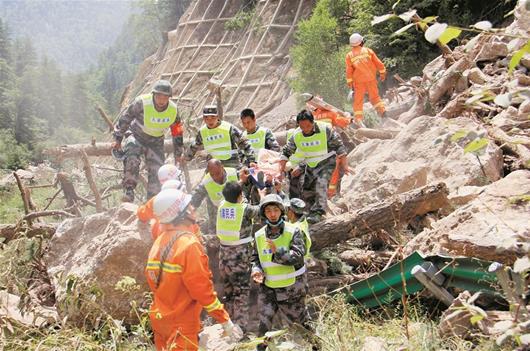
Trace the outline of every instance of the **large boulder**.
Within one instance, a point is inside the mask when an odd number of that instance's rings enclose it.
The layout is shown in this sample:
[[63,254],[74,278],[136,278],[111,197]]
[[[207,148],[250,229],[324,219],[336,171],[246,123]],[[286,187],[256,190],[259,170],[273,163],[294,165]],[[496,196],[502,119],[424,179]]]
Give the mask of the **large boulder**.
[[455,211],[448,216],[434,223],[432,229],[425,230],[408,243],[405,249],[408,253],[418,250],[425,254],[443,254],[471,256],[483,259],[496,261],[507,264],[512,264],[518,255],[526,253],[530,236],[530,224],[529,220],[530,208],[530,171],[520,170],[509,174],[504,178],[487,186],[479,196],[471,202]]
[[422,116],[414,120],[393,139],[387,140],[371,140],[360,145],[347,156],[352,174],[345,176],[342,183],[343,196],[338,205],[351,211],[363,208],[369,204],[381,201],[391,196],[430,184],[444,182],[451,193],[458,193],[459,188],[466,186],[483,186],[501,178],[503,163],[501,150],[492,142],[479,152],[480,163],[475,154],[464,152],[464,146],[471,140],[464,138],[457,141],[451,141],[454,134],[464,130],[475,136],[485,135],[486,131],[479,125],[467,118],[458,118],[450,120],[426,116]]
[[[148,287],[143,275],[147,257],[152,241],[149,228],[138,222],[136,215],[136,205],[125,203],[106,212],[79,218],[68,219],[60,224],[49,245],[50,249],[45,257],[48,273],[56,293],[58,311],[62,318],[66,317],[76,323],[86,321],[86,312],[106,313],[117,319],[132,320],[130,301],[141,301]],[[123,286],[124,277],[134,278],[136,284],[125,284],[125,289],[116,289],[117,283],[121,281]],[[90,301],[96,302],[100,311],[90,310]]]

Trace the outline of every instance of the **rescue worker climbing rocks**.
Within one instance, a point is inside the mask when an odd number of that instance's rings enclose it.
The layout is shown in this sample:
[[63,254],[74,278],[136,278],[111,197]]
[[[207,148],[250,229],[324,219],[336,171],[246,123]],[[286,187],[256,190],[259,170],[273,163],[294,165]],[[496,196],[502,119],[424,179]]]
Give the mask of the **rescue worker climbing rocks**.
[[327,193],[330,177],[335,168],[336,163],[339,163],[340,167],[344,173],[348,173],[346,154],[346,150],[339,136],[328,124],[320,122],[315,122],[312,113],[306,110],[303,110],[298,114],[296,119],[299,127],[289,139],[283,149],[281,158],[279,164],[279,171],[283,175],[289,157],[299,151],[303,154],[306,165],[302,171],[304,178],[302,199],[307,203],[309,215],[307,219],[309,223],[315,223],[320,221],[327,208]]
[[141,159],[144,154],[148,175],[147,198],[148,200],[160,191],[160,184],[157,178],[158,169],[163,165],[165,160],[164,149],[164,133],[169,127],[172,136],[174,151],[174,156],[176,160],[180,159],[183,147],[183,130],[181,122],[177,115],[177,107],[170,99],[172,95],[172,88],[170,82],[166,80],[159,80],[154,86],[151,94],[145,94],[138,97],[127,108],[114,127],[114,136],[115,140],[112,146],[114,150],[122,150],[122,141],[125,137],[123,148],[124,156],[124,177],[122,182],[124,190],[123,201],[134,202],[134,191],[138,182]]
[[155,215],[159,218],[162,226],[162,231],[160,235],[155,241],[150,251],[145,274],[150,288],[153,293],[153,302],[150,308],[149,313],[155,340],[156,349],[160,351],[193,351],[198,350],[198,334],[201,329],[200,316],[202,309],[222,325],[225,335],[232,335],[234,326],[222,304],[218,298],[212,283],[212,274],[208,267],[208,258],[202,245],[199,241],[194,208],[190,206],[191,196],[177,189],[168,189],[161,192],[154,198],[153,207]]
[[[252,271],[251,276],[254,282],[259,284],[258,298],[259,318],[259,326],[258,335],[263,336],[266,332],[271,330],[273,317],[280,310],[290,323],[297,323],[307,328],[310,317],[305,302],[308,289],[306,271],[304,260],[307,249],[303,232],[296,226],[284,220],[285,208],[281,198],[275,194],[270,194],[264,197],[260,205],[260,213],[267,224],[254,235],[255,249],[252,258]],[[257,350],[262,351],[266,349],[267,345],[263,343],[257,346]]]
[[364,47],[364,38],[358,33],[353,33],[349,39],[351,51],[347,53],[345,61],[346,67],[346,78],[348,87],[354,91],[353,105],[354,117],[357,122],[361,122],[363,118],[363,111],[364,95],[368,93],[370,101],[381,117],[385,117],[385,106],[379,95],[377,83],[376,74],[379,73],[380,81],[385,81],[386,77],[386,70],[384,65],[371,48]]

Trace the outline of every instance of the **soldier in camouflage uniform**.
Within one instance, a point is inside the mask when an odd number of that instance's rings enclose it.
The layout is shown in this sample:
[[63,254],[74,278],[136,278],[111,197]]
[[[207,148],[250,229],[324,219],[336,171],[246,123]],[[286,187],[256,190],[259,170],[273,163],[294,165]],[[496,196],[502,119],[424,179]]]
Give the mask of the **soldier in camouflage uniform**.
[[237,182],[227,182],[222,192],[225,199],[219,206],[217,214],[217,235],[220,241],[219,258],[219,268],[224,290],[224,304],[233,321],[240,326],[245,333],[248,329],[249,315],[250,275],[252,248],[252,223],[259,219],[259,206],[253,206],[242,202],[243,198],[241,185]]
[[[256,117],[254,111],[249,108],[241,110],[240,117],[241,123],[244,127],[243,136],[247,139],[254,151],[257,159],[260,150],[262,149],[271,150],[279,153],[281,149],[273,133],[269,128],[258,126],[256,123]],[[259,204],[260,200],[256,184],[251,184],[249,188],[244,190],[251,204],[255,205]],[[273,181],[269,180],[267,185],[272,185]]]
[[[305,302],[308,289],[304,257],[306,253],[306,241],[303,234],[299,228],[284,220],[285,210],[282,200],[278,195],[271,194],[264,197],[260,205],[260,215],[265,219],[266,225],[254,235],[255,243],[255,248],[252,258],[252,269],[251,276],[254,282],[259,284],[258,302],[259,314],[259,326],[258,335],[263,336],[266,332],[271,330],[273,318],[277,312],[281,312],[288,319],[287,323],[297,323],[307,328],[310,317]],[[259,344],[257,350],[266,350],[266,344]]]
[[[195,141],[191,144],[186,156],[186,160],[191,160],[197,151],[203,147],[207,152],[210,158],[215,158],[221,161],[224,166],[240,169],[242,163],[248,166],[255,163],[255,154],[249,142],[243,136],[241,131],[230,123],[219,119],[217,108],[216,106],[205,106],[203,110],[203,119],[205,123],[200,129],[196,136]],[[240,153],[243,157],[240,161]]]
[[314,223],[320,221],[327,208],[327,192],[330,178],[335,168],[337,161],[344,173],[348,173],[346,153],[346,150],[341,139],[331,126],[321,122],[315,122],[312,113],[306,110],[302,110],[297,116],[297,122],[299,127],[289,139],[287,143],[283,148],[280,163],[280,171],[283,175],[289,157],[299,151],[303,152],[305,165],[303,174],[304,178],[302,199],[306,202],[309,208],[308,223]]
[[148,200],[160,191],[160,184],[157,178],[158,169],[163,165],[165,160],[164,149],[164,132],[170,128],[172,136],[175,160],[180,159],[183,147],[183,130],[180,119],[177,115],[176,105],[170,99],[172,92],[171,84],[165,80],[160,80],[154,86],[152,93],[139,96],[123,113],[114,127],[114,134],[115,141],[112,146],[113,150],[120,150],[123,138],[128,134],[123,145],[124,159],[124,175],[123,182],[124,194],[123,201],[133,202],[134,198],[134,191],[138,181],[142,154],[144,156],[148,173],[147,198]]

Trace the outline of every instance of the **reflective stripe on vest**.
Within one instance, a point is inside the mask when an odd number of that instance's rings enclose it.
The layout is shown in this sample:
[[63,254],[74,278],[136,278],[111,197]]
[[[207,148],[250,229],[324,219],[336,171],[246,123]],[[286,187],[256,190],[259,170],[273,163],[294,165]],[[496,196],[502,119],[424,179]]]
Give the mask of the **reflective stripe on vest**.
[[[264,284],[271,288],[283,288],[294,284],[297,277],[305,272],[305,266],[297,270],[291,265],[283,265],[272,262],[272,251],[267,241],[265,233],[265,226],[255,233],[256,248],[261,266],[264,270],[265,278]],[[285,222],[283,233],[277,238],[272,240],[277,250],[282,248],[288,251],[292,240],[293,234],[296,228],[293,224]]]
[[251,237],[240,239],[240,232],[245,209],[248,204],[236,203],[231,203],[227,201],[222,201],[217,212],[216,233],[222,245],[233,246],[240,245],[252,241]]
[[251,146],[254,150],[257,153],[260,149],[264,149],[265,147],[266,135],[267,129],[262,127],[259,127],[254,133],[250,134],[248,134],[245,130],[244,134]]
[[363,47],[359,52],[358,54],[354,54],[351,50],[348,54],[349,54],[350,62],[351,62],[353,66],[357,66],[357,63],[362,60],[366,61],[370,60],[370,54],[371,54],[369,49]]
[[309,233],[309,225],[306,218],[303,219],[305,220],[295,222],[294,225],[298,227],[304,235],[306,247],[306,252],[304,256],[306,258],[310,257],[310,250],[312,243]]
[[154,105],[152,94],[146,94],[139,97],[142,99],[143,107],[143,124],[142,129],[144,133],[154,137],[162,137],[166,129],[170,127],[175,122],[177,114],[177,109],[175,104],[171,101],[169,101],[167,108],[161,112],[157,111]]
[[223,190],[226,183],[230,181],[238,181],[237,172],[236,168],[225,167],[226,175],[226,179],[223,184],[219,184],[212,179],[209,173],[207,173],[202,183],[206,190],[210,199],[215,206],[219,206],[219,205],[224,198],[222,194],[222,190]]
[[[304,160],[304,155],[302,151],[297,148],[294,154],[293,154],[289,157],[289,161],[290,161],[292,165],[297,165]],[[288,142],[290,138],[294,133],[297,130],[295,129],[289,129],[287,132],[287,142]]]
[[327,141],[326,124],[319,122],[315,122],[319,128],[319,132],[309,136],[304,136],[301,129],[296,129],[294,136],[294,140],[298,150],[299,148],[304,153],[306,161],[310,168],[315,168],[318,164],[318,163],[336,154],[333,152],[328,152]]
[[200,132],[205,150],[212,156],[220,160],[229,160],[233,155],[237,155],[237,150],[232,150],[231,138],[230,133],[231,124],[223,120],[218,127],[210,129],[205,125],[200,128]]

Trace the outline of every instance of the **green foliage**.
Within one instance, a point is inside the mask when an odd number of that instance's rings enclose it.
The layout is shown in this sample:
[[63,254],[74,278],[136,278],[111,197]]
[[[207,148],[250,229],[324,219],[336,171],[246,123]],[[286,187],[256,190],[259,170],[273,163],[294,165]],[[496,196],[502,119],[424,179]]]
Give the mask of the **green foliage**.
[[239,10],[233,18],[225,22],[224,26],[225,30],[231,31],[235,31],[246,28],[250,23],[255,15],[255,10],[249,10],[247,11],[243,10]]
[[[463,35],[457,36],[458,29],[454,26],[466,27],[485,19],[491,20],[493,25],[502,25],[504,14],[514,7],[516,0],[509,0],[501,2],[497,0],[471,1],[443,0],[424,0],[420,1],[404,0],[399,1],[389,0],[382,1],[360,0],[319,0],[309,20],[301,22],[297,31],[295,45],[291,52],[295,69],[297,73],[297,82],[293,83],[294,90],[301,92],[307,90],[320,95],[338,106],[346,105],[344,54],[348,49],[348,36],[354,32],[360,32],[364,37],[366,46],[372,48],[383,61],[389,73],[389,77],[383,86],[392,84],[392,75],[396,73],[405,78],[420,74],[423,66],[440,54],[439,49],[423,39],[423,32],[411,25],[403,29],[403,20],[394,15],[385,15],[393,12],[404,15],[403,19],[408,20],[414,12],[408,11],[413,8],[425,22],[432,22],[437,18],[453,25],[442,39],[450,45],[456,45]],[[372,26],[372,20],[378,16],[382,16],[374,21],[379,23]]]
[[312,16],[308,19],[300,22],[295,35],[296,44],[291,51],[294,67],[298,74],[297,79],[291,83],[293,87],[297,92],[307,92],[320,95],[327,101],[333,104],[342,105],[343,97],[347,95],[347,89],[344,79],[344,58],[348,48],[341,44],[337,35],[338,22],[331,14],[329,8],[330,0],[322,0],[317,3]]
[[10,169],[15,170],[21,168],[25,168],[28,164],[31,158],[31,154],[25,145],[22,145],[17,142],[14,136],[11,131],[5,130],[0,130],[0,169]]
[[530,53],[530,39],[524,46],[513,55],[511,61],[510,59],[509,68],[509,72],[511,73],[519,63],[523,57],[526,53]]

